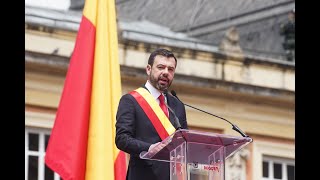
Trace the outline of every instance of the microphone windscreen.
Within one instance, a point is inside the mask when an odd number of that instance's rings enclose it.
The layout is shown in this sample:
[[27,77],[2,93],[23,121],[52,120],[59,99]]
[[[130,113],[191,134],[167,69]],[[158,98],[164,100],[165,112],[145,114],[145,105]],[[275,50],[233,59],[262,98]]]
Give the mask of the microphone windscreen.
[[176,96],[176,92],[173,90],[171,90],[171,94],[174,96]]

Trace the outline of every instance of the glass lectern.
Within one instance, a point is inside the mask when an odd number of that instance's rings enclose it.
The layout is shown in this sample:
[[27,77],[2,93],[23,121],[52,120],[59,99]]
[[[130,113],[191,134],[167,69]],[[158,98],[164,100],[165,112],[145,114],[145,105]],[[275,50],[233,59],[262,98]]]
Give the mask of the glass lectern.
[[[163,161],[170,163],[170,180],[225,180],[225,160],[244,147],[253,140],[249,137],[240,137],[221,134],[212,133],[196,131],[192,130],[180,129],[165,139],[158,146],[163,148],[157,151],[152,149],[148,152],[140,152],[140,158],[152,160]],[[159,149],[155,147],[154,149]]]

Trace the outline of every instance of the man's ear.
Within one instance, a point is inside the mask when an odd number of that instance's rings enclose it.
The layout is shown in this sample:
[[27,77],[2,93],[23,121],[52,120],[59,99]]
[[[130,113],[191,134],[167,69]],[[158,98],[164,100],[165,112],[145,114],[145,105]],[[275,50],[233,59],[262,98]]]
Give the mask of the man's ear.
[[148,64],[146,67],[146,72],[149,77],[151,70],[151,66]]

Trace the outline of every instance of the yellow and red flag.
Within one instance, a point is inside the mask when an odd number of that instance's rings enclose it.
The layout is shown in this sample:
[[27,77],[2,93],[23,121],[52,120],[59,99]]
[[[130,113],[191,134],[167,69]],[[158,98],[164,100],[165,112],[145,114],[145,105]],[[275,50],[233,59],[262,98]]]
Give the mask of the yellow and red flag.
[[74,49],[70,62],[54,125],[46,151],[45,161],[46,165],[59,174],[65,180],[124,180],[126,176],[126,162],[124,152],[118,150],[115,145],[115,129],[116,113],[119,100],[121,96],[121,86],[120,69],[118,57],[118,45],[116,19],[115,4],[114,0],[86,0]]

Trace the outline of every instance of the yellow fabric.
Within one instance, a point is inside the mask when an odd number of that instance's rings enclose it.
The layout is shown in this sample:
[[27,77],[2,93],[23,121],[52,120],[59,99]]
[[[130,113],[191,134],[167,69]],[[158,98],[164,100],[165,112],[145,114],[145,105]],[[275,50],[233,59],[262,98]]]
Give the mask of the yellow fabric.
[[117,30],[115,8],[115,4],[114,0],[86,0],[83,15],[87,17],[96,27],[96,35],[94,59],[92,90],[91,101],[90,119],[88,139],[87,159],[86,168],[86,180],[110,180],[114,179],[114,162],[119,152],[115,145],[115,129],[116,113],[119,100],[121,96],[121,88],[120,67],[118,59],[118,47]]
[[170,135],[175,132],[175,128],[174,127],[170,121],[162,110],[159,105],[151,94],[144,88],[139,88],[135,90],[137,92],[144,98],[153,110],[154,111],[156,115],[159,119],[161,123],[168,133]]

